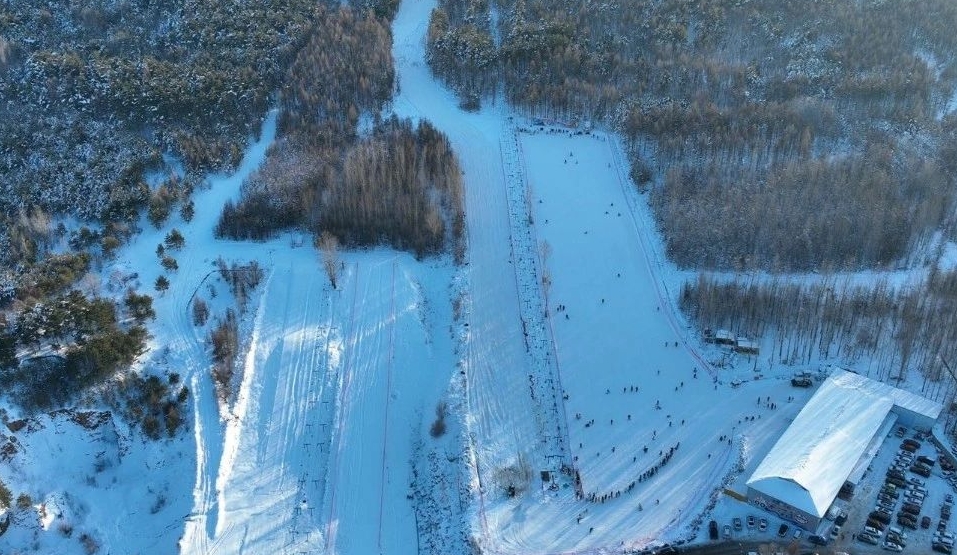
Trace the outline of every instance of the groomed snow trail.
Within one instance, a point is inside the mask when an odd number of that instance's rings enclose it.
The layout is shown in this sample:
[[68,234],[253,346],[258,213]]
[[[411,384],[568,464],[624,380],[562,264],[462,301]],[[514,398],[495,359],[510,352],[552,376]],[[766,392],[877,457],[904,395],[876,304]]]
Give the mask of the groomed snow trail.
[[[480,469],[476,478],[481,506],[485,495],[498,496],[504,487],[494,479],[498,471],[510,467],[537,467],[545,463],[546,452],[540,443],[543,422],[529,395],[529,354],[526,349],[519,308],[521,299],[512,252],[508,206],[505,190],[507,177],[501,147],[505,118],[494,106],[477,113],[463,112],[450,92],[434,80],[424,60],[424,42],[429,16],[435,1],[403,1],[393,27],[394,49],[400,83],[400,92],[393,104],[398,116],[427,119],[449,137],[464,173],[468,235],[467,310],[468,336],[465,341],[467,352],[464,362],[467,382],[469,439]],[[479,530],[479,536],[491,539],[495,531]],[[478,513],[481,522],[484,513],[480,506]]]
[[265,280],[245,366],[243,383],[235,409],[235,417],[227,422],[223,456],[217,480],[216,528],[199,551],[206,553],[242,553],[316,551],[322,538],[318,532],[316,508],[321,506],[328,449],[322,448],[328,441],[327,412],[333,410],[319,402],[327,389],[336,385],[329,377],[339,369],[327,348],[341,342],[335,323],[338,307],[325,279],[318,269],[314,253],[300,248],[300,260],[292,258],[276,265]]
[[[197,218],[181,227],[188,243],[181,255],[179,276],[160,306],[168,305],[173,329],[162,333],[161,341],[178,354],[175,362],[188,371],[195,402],[196,479],[192,508],[179,543],[182,553],[330,553],[364,555],[371,553],[414,553],[417,548],[416,520],[408,496],[413,442],[428,431],[422,420],[444,396],[455,365],[452,346],[450,288],[454,270],[447,259],[417,261],[407,254],[382,249],[340,253],[343,264],[338,291],[331,288],[314,249],[295,247],[304,243],[301,237],[285,236],[263,243],[225,242],[212,238],[212,229],[224,200],[237,197],[241,180],[261,161],[275,129],[275,113],[237,175],[212,180],[212,188],[199,193]],[[268,276],[256,291],[245,325],[247,352],[237,399],[225,413],[220,412],[211,383],[204,337],[189,321],[189,300],[220,254],[227,262],[257,260]],[[144,243],[161,242],[166,229],[147,234]]]
[[209,506],[212,525],[184,539],[185,553],[414,553],[416,542],[415,520],[407,497],[412,438],[420,433],[422,408],[440,398],[452,367],[450,338],[447,333],[450,309],[429,310],[426,305],[446,306],[451,269],[444,263],[423,264],[404,254],[383,250],[343,254],[344,264],[337,291],[332,289],[312,248],[273,254],[274,261],[261,293],[238,401],[226,426],[224,446],[216,484],[217,501]]

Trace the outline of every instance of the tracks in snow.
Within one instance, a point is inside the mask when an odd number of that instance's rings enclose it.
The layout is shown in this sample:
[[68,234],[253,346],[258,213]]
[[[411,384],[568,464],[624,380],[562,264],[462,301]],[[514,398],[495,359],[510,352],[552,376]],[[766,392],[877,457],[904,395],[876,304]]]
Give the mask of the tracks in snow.
[[[337,376],[337,395],[334,411],[336,415],[332,424],[333,435],[330,442],[335,448],[331,463],[327,470],[327,481],[329,482],[328,521],[325,528],[325,553],[331,553],[335,542],[338,524],[336,516],[337,507],[336,500],[338,489],[338,474],[341,462],[343,447],[341,432],[343,426],[345,404],[348,400],[349,387],[351,383],[352,355]],[[359,333],[356,321],[359,292],[359,269],[357,264],[353,267],[354,277],[354,291],[351,307],[349,329],[350,339],[345,347],[357,345]]]
[[[359,264],[353,266],[351,310],[349,316],[348,337],[342,347],[343,358],[337,382],[334,416],[332,423],[331,455],[326,478],[328,485],[324,503],[326,519],[325,526],[325,553],[331,553],[359,549],[358,544],[367,547],[373,544],[379,552],[387,552],[389,548],[384,541],[383,526],[387,496],[390,417],[397,330],[397,295],[398,259],[394,257],[389,261],[389,274],[375,267],[365,270],[360,284]],[[358,524],[351,521],[356,515],[339,515],[343,508],[354,509],[366,501],[379,505],[364,507],[367,515],[374,514],[375,530],[369,529],[370,537],[351,529]],[[381,308],[367,303],[376,296],[369,291],[378,287],[388,291]],[[368,320],[364,312],[384,308],[381,320]],[[341,523],[349,523],[349,533],[342,536],[347,545],[340,545]],[[380,482],[376,488],[372,477],[362,471],[375,471]],[[368,444],[381,434],[381,446],[377,449]],[[368,491],[360,491],[360,484],[350,483],[357,480],[369,485]],[[378,388],[383,388],[382,397],[371,399],[369,394],[378,394]],[[374,383],[384,375],[384,384]],[[369,402],[377,406],[376,410],[370,410]],[[370,453],[378,454],[372,459],[367,458]]]
[[717,381],[717,371],[693,346],[689,341],[683,327],[679,322],[676,313],[676,308],[667,289],[667,284],[658,276],[664,265],[658,258],[657,254],[652,245],[648,244],[650,232],[645,224],[645,220],[639,213],[635,191],[630,187],[631,181],[625,168],[626,164],[621,158],[621,152],[614,137],[606,136],[605,141],[610,150],[615,173],[627,203],[629,216],[635,231],[647,268],[655,287],[655,292],[660,306],[666,307],[666,316],[669,323],[676,336],[681,338],[681,342],[686,351],[709,373],[713,379]]

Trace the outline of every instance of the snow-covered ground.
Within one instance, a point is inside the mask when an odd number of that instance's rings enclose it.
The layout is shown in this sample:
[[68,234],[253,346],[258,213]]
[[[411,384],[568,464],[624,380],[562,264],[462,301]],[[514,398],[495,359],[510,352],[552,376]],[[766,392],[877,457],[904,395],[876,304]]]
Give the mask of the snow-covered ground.
[[[721,492],[726,487],[737,490],[813,391],[789,387],[790,368],[771,364],[771,356],[737,356],[701,341],[676,308],[679,284],[690,276],[668,264],[646,203],[628,181],[620,146],[613,135],[539,126],[493,102],[475,113],[461,111],[454,95],[432,77],[424,61],[424,38],[434,0],[402,2],[392,30],[400,90],[389,108],[402,117],[425,118],[449,136],[465,176],[469,261],[458,269],[446,259],[420,261],[388,249],[343,253],[338,289],[333,289],[308,238],[291,234],[263,243],[217,241],[212,232],[222,204],[238,197],[240,184],[260,163],[275,134],[275,114],[270,114],[235,175],[213,176],[196,197],[197,215],[190,223],[174,218],[158,231],[147,227],[106,272],[148,291],[162,270],[153,251],[173,226],[187,238],[170,289],[158,297],[147,368],[180,372],[191,390],[193,415],[187,435],[160,444],[99,437],[96,452],[82,444],[90,434],[56,418],[41,423],[63,435],[22,432],[13,484],[36,483],[49,474],[63,479],[34,494],[68,510],[70,521],[94,532],[106,552],[182,553],[467,553],[469,540],[489,554],[613,552],[665,541],[707,539],[702,523],[756,512]],[[189,307],[195,293],[211,298],[216,257],[232,262],[257,261],[266,273],[242,320],[245,354],[236,401],[224,409],[217,403],[203,327],[193,325]],[[34,544],[52,553],[80,552],[80,542],[17,527],[0,539],[0,552]],[[452,412],[446,437],[429,436],[437,405],[447,402]],[[38,453],[68,453],[95,471],[68,471],[59,459]],[[99,470],[102,456],[115,463]],[[225,310],[225,294],[213,305]]]
[[417,533],[407,499],[412,437],[423,429],[422,408],[438,400],[451,364],[448,327],[450,309],[427,301],[447,296],[449,269],[415,262],[410,256],[382,250],[344,255],[344,267],[337,290],[332,290],[311,248],[275,254],[258,308],[239,401],[226,426],[223,454],[216,480],[216,501],[207,507],[205,527],[187,527],[184,552],[214,553],[319,552],[358,553],[412,551]]

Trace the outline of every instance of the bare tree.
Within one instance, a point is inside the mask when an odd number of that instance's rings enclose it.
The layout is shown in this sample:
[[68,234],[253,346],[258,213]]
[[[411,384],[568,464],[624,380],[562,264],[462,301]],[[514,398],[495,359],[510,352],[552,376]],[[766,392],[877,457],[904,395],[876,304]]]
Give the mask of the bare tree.
[[314,243],[316,247],[320,252],[323,266],[332,285],[333,289],[337,289],[337,285],[339,265],[338,247],[339,243],[338,238],[333,234],[327,231],[323,231],[318,238],[315,239]]

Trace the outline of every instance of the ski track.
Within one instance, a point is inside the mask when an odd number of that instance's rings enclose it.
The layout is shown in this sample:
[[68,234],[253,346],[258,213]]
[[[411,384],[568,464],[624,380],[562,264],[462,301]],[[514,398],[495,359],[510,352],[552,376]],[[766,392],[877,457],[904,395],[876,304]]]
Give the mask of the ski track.
[[329,517],[326,528],[325,553],[333,553],[333,548],[335,544],[338,524],[336,515],[338,486],[337,474],[340,466],[343,448],[341,433],[343,422],[347,417],[344,408],[348,397],[354,349],[358,341],[357,310],[359,294],[358,279],[358,265],[352,271],[353,280],[351,284],[354,289],[352,297],[348,329],[350,330],[349,337],[346,347],[350,353],[340,375],[336,405],[338,409],[336,419],[332,427],[334,434],[332,442],[335,446],[335,457],[329,471],[331,476],[330,485]]
[[385,491],[387,466],[386,462],[389,431],[389,424],[390,404],[392,388],[393,366],[395,357],[396,317],[396,282],[397,262],[393,259],[392,268],[389,319],[390,327],[386,385],[385,389],[384,412],[385,419],[384,426],[384,440],[382,444],[379,501],[377,536],[377,545],[379,552],[383,551],[382,535],[383,515],[385,504]]

